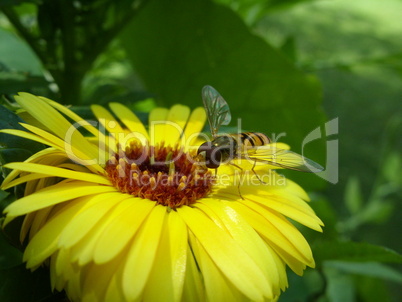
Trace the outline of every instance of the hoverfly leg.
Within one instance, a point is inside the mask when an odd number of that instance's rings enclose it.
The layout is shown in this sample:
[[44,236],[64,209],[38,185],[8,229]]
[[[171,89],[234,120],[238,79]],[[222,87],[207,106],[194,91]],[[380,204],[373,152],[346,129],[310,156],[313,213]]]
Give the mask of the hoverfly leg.
[[240,196],[243,201],[244,199],[241,193],[240,188],[240,182],[238,185],[238,190],[239,196]]
[[[238,191],[239,195],[240,196],[243,201],[244,199],[241,193],[240,188],[241,179],[239,179],[238,187]],[[241,172],[241,176],[243,176],[243,169],[239,166],[231,162],[229,164],[236,167],[236,168],[240,169]]]
[[256,165],[256,161],[257,162],[255,159],[254,164],[251,170],[252,170],[255,175],[259,181],[263,184],[268,184],[262,180],[259,176],[254,169]]

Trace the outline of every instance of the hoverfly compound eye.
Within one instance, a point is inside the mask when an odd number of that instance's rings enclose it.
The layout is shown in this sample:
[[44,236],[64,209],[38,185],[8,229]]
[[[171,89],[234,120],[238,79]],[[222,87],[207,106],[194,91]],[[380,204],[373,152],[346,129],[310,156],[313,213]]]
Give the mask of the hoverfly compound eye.
[[220,148],[215,146],[209,141],[204,143],[198,148],[197,154],[205,153],[204,154],[205,166],[211,169],[215,169],[219,167],[221,162],[221,157],[222,157],[221,153]]
[[197,153],[197,155],[201,153],[201,152],[208,151],[206,150],[211,149],[212,146],[210,141],[206,141],[208,142],[205,142],[199,146]]
[[222,157],[220,149],[216,147],[213,147],[206,151],[206,157],[205,155],[206,162],[206,166],[211,169],[216,169],[220,166],[221,162],[221,157]]

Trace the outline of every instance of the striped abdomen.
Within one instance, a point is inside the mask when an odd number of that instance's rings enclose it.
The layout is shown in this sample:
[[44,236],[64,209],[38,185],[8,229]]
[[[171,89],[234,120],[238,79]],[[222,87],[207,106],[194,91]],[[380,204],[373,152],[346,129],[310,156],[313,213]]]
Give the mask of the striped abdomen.
[[259,132],[245,132],[239,134],[233,135],[240,144],[238,145],[242,145],[246,148],[254,147],[257,146],[262,146],[271,143],[271,139],[264,134]]

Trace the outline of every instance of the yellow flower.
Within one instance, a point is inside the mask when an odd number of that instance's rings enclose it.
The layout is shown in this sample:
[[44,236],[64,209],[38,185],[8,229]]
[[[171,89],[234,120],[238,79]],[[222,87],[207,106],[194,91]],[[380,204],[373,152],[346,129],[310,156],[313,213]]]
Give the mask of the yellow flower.
[[306,266],[315,267],[310,247],[299,231],[289,222],[289,218],[320,232],[322,223],[307,203],[309,197],[298,185],[267,169],[263,172],[270,177],[269,183],[253,182],[243,183],[238,191],[238,173],[228,165],[220,166],[215,180],[214,172],[201,170],[195,159],[197,146],[202,142],[197,136],[206,121],[205,111],[200,107],[191,112],[186,106],[176,105],[169,109],[157,108],[151,112],[148,131],[136,116],[122,104],[112,103],[109,108],[118,119],[101,106],[91,106],[97,121],[85,121],[68,109],[53,101],[21,92],[15,99],[36,121],[35,125],[23,124],[27,131],[7,130],[3,132],[40,142],[48,146],[25,161],[5,165],[12,170],[1,186],[3,190],[26,182],[25,195],[6,208],[5,225],[18,216],[25,215],[20,240],[28,242],[23,259],[29,269],[33,270],[44,264],[50,266],[52,288],[65,291],[71,301],[266,301],[275,300],[287,286],[286,265],[301,276]]

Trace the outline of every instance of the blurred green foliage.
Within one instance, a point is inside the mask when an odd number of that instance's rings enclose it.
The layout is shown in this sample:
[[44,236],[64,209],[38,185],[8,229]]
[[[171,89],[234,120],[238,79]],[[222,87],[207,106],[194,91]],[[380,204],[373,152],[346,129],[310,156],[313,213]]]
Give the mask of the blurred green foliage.
[[[309,157],[324,165],[327,140],[339,140],[339,181],[335,184],[327,183],[318,176],[289,172],[289,176],[311,192],[312,206],[326,225],[323,235],[300,227],[312,246],[318,269],[307,271],[303,279],[289,273],[290,287],[279,301],[401,301],[402,297],[399,289],[402,281],[400,252],[402,248],[399,231],[402,227],[401,214],[401,113],[402,47],[400,20],[401,2],[397,0],[372,1],[256,0],[174,0],[170,1],[50,0],[9,0],[0,2],[0,90],[4,107],[0,110],[2,128],[15,128],[19,118],[11,112],[14,108],[11,97],[21,90],[41,95],[68,105],[84,116],[88,116],[87,104],[106,104],[111,101],[123,102],[136,111],[148,112],[157,105],[169,106],[175,103],[184,103],[194,108],[201,105],[200,89],[207,84],[214,86],[229,103],[234,120],[242,118],[242,129],[266,132],[270,136],[285,134],[280,140],[290,144],[294,150],[300,153],[303,139],[317,127],[323,131],[325,122],[334,118],[339,118],[339,133],[310,142],[304,150]],[[61,301],[64,295],[53,295],[46,288],[46,272],[31,273],[22,269],[20,251],[10,246],[6,238],[0,237],[0,301]],[[0,139],[0,154],[2,163],[10,161],[10,153],[24,159],[39,147],[2,135]],[[1,208],[13,200],[15,194],[0,192]],[[20,291],[21,281],[26,287]]]

